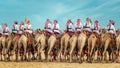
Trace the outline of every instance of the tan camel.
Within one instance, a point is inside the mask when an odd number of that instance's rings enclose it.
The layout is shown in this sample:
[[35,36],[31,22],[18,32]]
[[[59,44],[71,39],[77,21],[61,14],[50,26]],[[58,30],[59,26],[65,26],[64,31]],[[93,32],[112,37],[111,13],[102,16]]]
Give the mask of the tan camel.
[[74,51],[75,47],[76,47],[77,41],[77,34],[76,31],[72,37],[71,37],[69,41],[70,45],[70,62],[72,62],[72,58],[74,54],[73,55]]
[[[42,34],[38,34],[38,37],[36,37],[35,41],[36,40],[36,44],[35,44],[35,47],[37,47],[37,50],[39,50],[37,51],[38,56],[40,56],[41,57],[41,60],[47,59],[45,58],[45,53],[44,52],[46,51],[44,50],[46,45],[46,36],[44,35],[44,31],[42,31]],[[37,36],[37,35],[36,36]]]
[[[103,46],[104,44],[104,49],[102,55],[102,60],[106,59],[108,58],[105,58],[107,51],[107,50],[110,45],[111,39],[111,35],[108,33],[106,33],[103,38],[102,41]],[[108,60],[107,59],[107,61],[108,61]]]
[[23,45],[24,51],[24,55],[23,53],[24,58],[27,58],[26,54],[27,50],[27,42],[28,38],[23,34],[22,34],[18,41],[18,46],[17,51],[18,49],[17,54],[17,60],[21,59],[20,58],[20,50]]
[[[93,32],[92,33],[88,39],[88,51],[90,63],[93,55],[93,53],[94,49],[98,46],[96,46],[97,43],[97,39],[96,34],[97,33]],[[100,38],[99,37],[99,39],[100,39]]]
[[83,49],[85,45],[87,38],[86,33],[87,32],[83,29],[81,33],[79,34],[78,39],[78,44],[79,52],[78,50],[79,57],[79,61],[81,64],[82,60],[82,56],[81,58],[83,50]]
[[2,59],[6,61],[7,59],[7,48],[8,36],[3,35],[1,40],[1,44],[3,48],[2,49],[2,54],[3,58]]
[[[13,54],[13,51],[16,51],[14,50],[14,46],[17,46],[15,45],[17,40],[16,37],[13,37],[12,33],[11,35],[10,34],[7,41],[7,49],[6,49],[6,52],[8,54],[8,60],[13,60],[13,55],[15,55],[15,52],[14,52],[14,54]],[[12,57],[12,59],[10,59]],[[14,60],[15,60],[15,57]],[[14,39],[15,38],[15,40]],[[11,50],[11,49],[13,49]],[[13,40],[14,40],[14,41]],[[12,42],[13,41],[13,42]],[[12,50],[13,50],[13,51]]]
[[117,56],[117,60],[115,61],[120,62],[119,56],[120,58],[120,31],[117,31],[116,34],[116,39],[117,51],[116,49]]
[[1,35],[0,40],[0,60],[2,60],[2,39],[3,37]]
[[51,56],[51,52],[53,48],[54,47],[56,42],[56,38],[54,34],[53,35],[52,34],[48,40],[48,52],[47,57],[48,55],[47,59],[49,60],[52,60]]
[[67,49],[69,42],[70,37],[68,33],[65,31],[64,30],[64,34],[61,38],[61,43],[60,50],[58,55],[58,59],[65,59],[67,55],[66,54]]

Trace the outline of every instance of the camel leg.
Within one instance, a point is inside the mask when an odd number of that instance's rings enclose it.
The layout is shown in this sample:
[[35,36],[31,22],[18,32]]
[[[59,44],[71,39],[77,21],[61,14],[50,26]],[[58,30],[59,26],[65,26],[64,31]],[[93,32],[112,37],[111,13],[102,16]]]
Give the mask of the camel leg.
[[47,43],[49,44],[48,56],[48,60],[51,59],[51,58],[50,54],[53,48],[54,44],[55,43],[52,43],[49,41],[51,43]]
[[4,38],[2,41],[3,49],[2,48],[3,60],[7,61],[6,60],[6,53],[5,42],[6,42]]
[[64,59],[66,59],[67,53],[66,55],[68,45],[69,39],[66,39],[65,42],[64,54],[62,55],[64,55]]
[[66,55],[68,43],[66,42],[64,50],[64,55],[63,53],[64,56],[63,58],[65,61],[66,57],[67,53]]
[[18,49],[16,57],[16,60],[19,61],[20,59],[20,50],[21,46],[22,45],[18,44]]
[[[27,43],[25,44],[23,44],[24,50],[24,54],[22,55],[26,58],[27,47]],[[27,60],[28,60],[28,59],[27,58]]]
[[82,52],[86,41],[82,41],[77,43],[81,43],[79,53],[79,60],[80,64],[82,61],[81,57],[82,59],[81,55],[82,57]]
[[58,53],[57,60],[60,61],[61,57],[62,53],[61,55],[63,47],[63,42],[61,41],[60,49]]
[[[35,54],[36,59],[40,59],[40,44],[38,44],[37,47],[37,55]],[[35,45],[35,47],[36,47],[36,46]]]
[[119,51],[119,45],[120,47],[119,41],[116,41],[117,48],[116,52],[117,56],[116,59],[118,60],[116,60],[118,63]]
[[88,62],[91,56],[90,55],[91,48],[90,48],[92,43],[90,39],[88,39],[88,55],[89,53],[88,57],[89,59],[88,58]]
[[43,44],[45,43],[41,44],[40,52],[41,58],[41,60],[45,60],[45,53],[44,52],[45,44]]
[[104,48],[103,55],[102,53],[103,57],[102,59],[104,62],[105,56],[105,54],[108,47],[110,41],[108,40],[106,40]]
[[92,45],[90,53],[90,57],[92,57],[93,53],[93,51],[95,47],[96,40],[94,40],[96,39],[92,40]]
[[8,55],[9,60],[10,60],[10,56],[11,57],[9,53],[9,50],[11,45],[11,41],[8,41],[8,44],[6,52]]
[[48,61],[50,59],[50,55],[52,48],[50,47],[48,51]]
[[61,39],[60,43],[61,41],[60,49],[58,53],[58,58],[57,56],[58,60],[62,59],[62,52],[64,44],[64,38],[61,38]]
[[73,50],[75,49],[75,45],[73,44],[71,45],[70,54],[70,62],[72,62],[72,58]]

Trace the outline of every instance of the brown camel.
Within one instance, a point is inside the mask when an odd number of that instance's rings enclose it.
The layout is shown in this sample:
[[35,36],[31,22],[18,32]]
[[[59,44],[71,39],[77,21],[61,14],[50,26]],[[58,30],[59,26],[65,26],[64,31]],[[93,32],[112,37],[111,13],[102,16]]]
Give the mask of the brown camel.
[[[102,40],[102,44],[104,45],[104,49],[102,55],[103,59],[102,57],[102,60],[107,59],[108,62],[110,58],[110,56],[112,53],[113,55],[113,51],[112,47],[115,46],[114,41],[115,40],[112,40],[111,36],[111,32],[110,34],[109,32],[105,34]],[[109,59],[104,57],[108,55],[106,55],[108,47],[111,48],[108,50],[111,50],[111,53],[109,52]],[[112,60],[113,60],[113,59],[112,58]]]
[[95,32],[92,32],[92,33],[88,39],[88,49],[89,59],[91,62],[91,58],[93,54],[93,50],[95,49],[97,41],[97,36],[96,38]]

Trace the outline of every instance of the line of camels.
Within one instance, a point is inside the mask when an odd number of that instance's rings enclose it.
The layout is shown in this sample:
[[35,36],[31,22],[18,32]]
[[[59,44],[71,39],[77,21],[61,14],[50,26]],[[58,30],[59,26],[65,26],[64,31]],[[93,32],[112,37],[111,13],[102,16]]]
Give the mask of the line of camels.
[[80,63],[85,62],[110,62],[108,61],[115,62],[119,62],[120,50],[120,31],[116,30],[116,36],[113,38],[111,34],[112,33],[106,32],[105,28],[100,30],[100,35],[99,35],[95,32],[90,33],[85,30],[84,29],[80,32],[75,31],[74,33],[70,33],[65,30],[64,29],[64,33],[61,35],[56,33],[51,35],[44,30],[41,30],[37,29],[35,34],[32,34],[30,35],[25,32],[24,31],[22,35],[15,35],[11,33],[10,34],[9,36],[1,35],[0,36],[0,61],[30,61],[34,60],[45,61],[55,61],[53,60],[60,61],[78,62]]

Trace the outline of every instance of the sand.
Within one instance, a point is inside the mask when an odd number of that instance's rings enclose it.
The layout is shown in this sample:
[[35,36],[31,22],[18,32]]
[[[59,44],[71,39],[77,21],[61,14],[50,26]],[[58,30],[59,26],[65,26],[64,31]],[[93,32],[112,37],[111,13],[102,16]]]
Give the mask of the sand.
[[80,63],[74,63],[60,62],[0,62],[0,68],[120,68],[120,63],[84,63],[78,64]]

